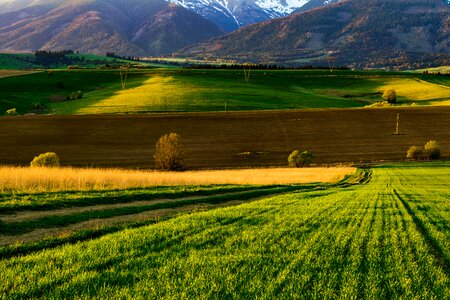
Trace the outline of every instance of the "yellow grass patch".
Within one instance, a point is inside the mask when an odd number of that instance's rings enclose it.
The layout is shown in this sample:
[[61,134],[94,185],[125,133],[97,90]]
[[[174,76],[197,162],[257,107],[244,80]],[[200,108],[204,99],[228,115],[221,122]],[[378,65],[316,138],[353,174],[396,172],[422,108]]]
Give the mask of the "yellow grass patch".
[[287,168],[254,169],[232,170],[221,170],[178,172],[139,171],[116,169],[107,169],[43,168],[13,167],[0,167],[0,192],[16,191],[25,192],[39,192],[73,190],[91,190],[120,189],[155,186],[196,185],[223,184],[245,184],[260,185],[327,182],[335,182],[356,171],[356,169],[350,167],[328,168],[303,168],[299,169]]
[[134,88],[130,88],[120,91],[105,99],[98,101],[93,104],[78,110],[77,114],[108,113],[137,112],[148,111],[149,107],[150,107],[156,110],[166,110],[168,105],[172,107],[177,104],[177,99],[183,99],[187,93],[191,93],[197,89],[195,87],[185,85],[181,86],[177,83],[175,78],[171,76],[163,76],[155,75],[150,77],[141,85]]
[[427,71],[431,73],[435,73],[439,72],[443,74],[450,74],[450,66],[440,66],[442,67],[438,67],[425,69],[415,70],[418,72],[422,72]]
[[15,76],[25,75],[35,73],[37,73],[37,71],[29,71],[11,70],[0,70],[0,78],[10,77]]
[[412,101],[417,101],[418,105],[422,101],[426,101],[427,104],[436,105],[450,105],[450,88],[442,85],[432,83],[418,79],[414,79],[412,78],[408,79],[402,78],[391,78],[393,79],[386,80],[383,85],[379,87],[379,90],[384,90],[388,88],[393,88],[397,93],[397,97],[406,98]]

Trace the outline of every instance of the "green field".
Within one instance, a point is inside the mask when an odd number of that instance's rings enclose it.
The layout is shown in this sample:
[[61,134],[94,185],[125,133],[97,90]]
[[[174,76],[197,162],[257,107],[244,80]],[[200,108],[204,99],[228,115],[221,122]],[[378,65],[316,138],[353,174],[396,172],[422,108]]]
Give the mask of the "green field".
[[411,299],[448,299],[450,295],[450,214],[450,163],[435,163],[387,165],[376,167],[366,173],[370,177],[356,185],[325,185],[320,188],[307,188],[230,207],[192,213],[135,228],[124,229],[89,240],[82,239],[60,246],[54,243],[47,249],[35,250],[23,250],[23,256],[5,255],[0,264],[0,292],[3,298],[13,299],[28,298],[113,298],[222,299],[226,298],[303,299],[321,298],[382,299],[394,298]]
[[[0,112],[15,107],[20,114],[33,113],[74,114],[127,113],[174,111],[220,111],[255,110],[364,107],[381,100],[380,92],[388,87],[396,89],[398,96],[398,105],[450,105],[450,77],[407,73],[364,72],[348,71],[286,71],[252,71],[249,82],[244,81],[243,70],[204,70],[158,69],[145,71],[134,71],[129,76],[126,90],[122,92],[119,71],[80,70],[43,72],[38,74],[0,79]],[[79,90],[85,94],[82,100],[67,100],[68,95]],[[35,101],[45,105],[45,109],[33,110],[32,105]]]
[[37,64],[32,62],[30,62],[33,58],[34,57],[30,54],[6,54],[0,53],[0,69],[5,70],[31,69],[41,67]]

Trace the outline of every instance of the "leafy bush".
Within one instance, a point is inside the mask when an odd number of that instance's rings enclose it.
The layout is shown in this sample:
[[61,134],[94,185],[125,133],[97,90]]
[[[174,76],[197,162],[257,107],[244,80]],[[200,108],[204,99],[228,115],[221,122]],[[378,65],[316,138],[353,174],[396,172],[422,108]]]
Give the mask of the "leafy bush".
[[300,151],[299,150],[295,150],[289,155],[288,159],[288,163],[290,167],[303,167],[311,165],[313,161],[313,154],[308,151],[304,151],[300,153]]
[[30,164],[31,167],[59,167],[60,165],[60,160],[56,153],[52,152],[46,152],[48,153],[41,154],[33,159],[33,160]]
[[5,115],[10,116],[17,116],[18,114],[16,108],[12,108],[12,109],[7,110],[5,114]]
[[32,104],[32,108],[35,110],[40,110],[45,109],[46,106],[40,102],[33,102]]
[[390,103],[396,103],[396,91],[394,89],[390,88],[389,88],[385,90],[382,96],[382,99],[387,102]]
[[423,151],[421,147],[415,146],[411,146],[407,151],[407,159],[412,159],[416,160],[422,155]]
[[294,150],[289,156],[288,159],[288,163],[289,167],[298,167],[298,163],[300,155],[300,152],[298,150]]
[[77,100],[82,99],[84,94],[83,93],[82,91],[75,91],[77,92],[72,92],[70,96],[66,97],[67,100]]
[[173,170],[182,170],[185,157],[185,153],[184,146],[182,141],[181,136],[176,133],[171,133],[163,136],[159,139],[156,145],[156,151],[154,157],[156,166],[158,169],[175,171]]
[[441,156],[441,148],[438,142],[433,140],[431,141],[429,141],[424,147],[424,151],[428,158],[431,159],[439,159]]
[[79,90],[79,92],[78,90],[75,94],[77,100],[78,98],[78,100],[83,98],[83,92]]

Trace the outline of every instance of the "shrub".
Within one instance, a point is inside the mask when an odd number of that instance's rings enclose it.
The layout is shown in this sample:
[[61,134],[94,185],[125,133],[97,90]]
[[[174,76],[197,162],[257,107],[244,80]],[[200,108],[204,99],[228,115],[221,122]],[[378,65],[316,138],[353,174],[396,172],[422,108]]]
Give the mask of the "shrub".
[[288,163],[289,167],[299,167],[298,162],[299,162],[300,152],[298,150],[294,150],[289,156],[288,159]]
[[82,91],[78,90],[80,91],[72,92],[71,95],[66,97],[67,100],[78,100],[82,99],[84,95]]
[[59,167],[60,165],[60,160],[56,153],[52,152],[46,152],[48,153],[41,154],[33,159],[33,160],[30,164],[31,167]]
[[416,160],[421,156],[423,151],[421,147],[415,146],[411,146],[407,151],[407,159],[412,159]]
[[290,167],[303,167],[311,165],[313,161],[313,154],[308,151],[304,151],[300,153],[300,151],[296,150],[289,155],[288,159],[288,163]]
[[158,169],[175,171],[173,170],[182,170],[185,157],[185,153],[184,146],[182,141],[181,136],[176,133],[171,133],[163,136],[159,139],[156,145],[156,151],[154,157],[156,166]]
[[431,159],[439,159],[441,156],[441,148],[438,142],[433,140],[431,141],[429,141],[424,147],[424,151],[428,158]]
[[12,108],[12,109],[7,110],[5,114],[5,115],[10,116],[17,116],[18,114],[16,108]]
[[389,88],[385,90],[382,96],[382,98],[383,100],[388,102],[389,103],[396,103],[396,91],[394,89],[390,88]]
[[40,102],[33,102],[32,104],[32,108],[35,110],[41,110],[45,108],[45,105]]
[[76,99],[78,99],[78,100],[83,98],[83,92],[79,90],[79,92],[78,90],[75,94]]

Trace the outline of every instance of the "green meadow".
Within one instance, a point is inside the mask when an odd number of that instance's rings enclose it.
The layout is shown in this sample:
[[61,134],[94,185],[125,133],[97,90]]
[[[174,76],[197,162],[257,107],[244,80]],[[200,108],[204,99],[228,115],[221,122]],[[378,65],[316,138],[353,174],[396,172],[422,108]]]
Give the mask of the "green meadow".
[[[448,299],[450,292],[450,185],[450,164],[446,162],[421,163],[409,163],[379,166],[359,172],[359,180],[348,179],[340,184],[293,189],[274,196],[253,199],[234,206],[186,213],[139,226],[132,226],[104,232],[94,237],[69,240],[64,237],[49,243],[30,248],[15,246],[16,252],[3,249],[0,267],[0,296],[6,299],[41,298],[103,298],[220,299],[228,298],[251,299],[305,299],[322,298],[345,299]],[[36,207],[46,205],[50,211],[56,202],[44,200],[36,202]],[[75,207],[85,202],[72,196]],[[16,227],[32,226],[26,219]],[[204,190],[205,196],[215,192],[213,188]],[[220,187],[215,191],[222,193],[225,187]],[[3,223],[3,232],[9,227]],[[21,203],[16,209],[25,208]]]
[[[450,105],[450,77],[412,73],[360,72],[354,71],[296,70],[273,71],[259,70],[252,71],[248,82],[244,80],[243,70],[218,70],[160,69],[134,70],[129,73],[125,90],[122,90],[119,71],[103,70],[56,70],[15,77],[0,78],[0,112],[15,107],[19,113],[82,114],[167,112],[180,111],[186,112],[208,111],[275,110],[315,108],[338,108],[363,107],[381,101],[381,92],[388,87],[393,87],[397,92],[399,105]],[[78,100],[68,100],[68,96],[77,91],[83,91],[83,98]],[[37,110],[31,106],[38,101],[45,107]]]

